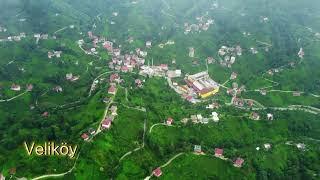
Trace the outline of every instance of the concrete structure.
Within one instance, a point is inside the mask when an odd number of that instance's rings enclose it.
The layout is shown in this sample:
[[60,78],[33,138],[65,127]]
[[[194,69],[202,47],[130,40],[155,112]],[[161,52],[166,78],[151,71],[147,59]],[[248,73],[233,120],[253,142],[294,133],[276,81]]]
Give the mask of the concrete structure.
[[219,84],[210,78],[209,74],[205,71],[192,75],[190,75],[185,78],[185,80],[189,87],[190,87],[202,98],[206,98],[211,96],[215,94],[219,91]]

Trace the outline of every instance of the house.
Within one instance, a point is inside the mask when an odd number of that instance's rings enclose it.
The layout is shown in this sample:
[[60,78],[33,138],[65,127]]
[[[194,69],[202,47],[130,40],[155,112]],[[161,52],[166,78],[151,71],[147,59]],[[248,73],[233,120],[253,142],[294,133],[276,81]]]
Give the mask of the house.
[[54,55],[58,58],[60,58],[62,53],[62,51],[54,51]]
[[108,118],[106,118],[102,123],[101,127],[102,125],[102,129],[109,129],[111,126],[112,121]]
[[161,69],[167,71],[168,69],[168,64],[161,64],[160,67]]
[[259,91],[261,95],[265,96],[267,93],[268,92],[264,89],[262,89]]
[[250,117],[251,119],[256,120],[260,120],[260,115],[258,114],[259,113],[253,112]]
[[208,124],[209,123],[209,119],[207,118],[203,118],[200,122],[203,124]]
[[167,125],[172,125],[173,121],[174,120],[170,117],[169,117],[166,122]]
[[81,136],[82,139],[86,141],[90,140],[89,139],[89,136],[85,133],[84,132]]
[[300,48],[299,52],[298,53],[298,57],[302,59],[303,58],[305,54],[303,50],[303,48]]
[[224,56],[226,54],[225,50],[221,48],[222,49],[219,49],[218,53],[220,56]]
[[268,144],[264,144],[264,148],[267,150],[269,150],[271,148],[271,144],[267,143]]
[[170,78],[180,77],[182,73],[181,70],[170,70],[168,71],[167,72],[167,76]]
[[297,143],[299,144],[296,144],[296,147],[299,149],[304,150],[306,148],[305,144],[301,143]]
[[96,130],[92,128],[89,128],[88,132],[92,135],[94,135],[96,132]]
[[113,55],[118,57],[119,55],[120,57],[121,51],[120,49],[113,49]]
[[28,84],[27,87],[27,91],[32,91],[33,87],[33,85],[32,84]]
[[157,168],[153,171],[153,175],[157,177],[160,177],[162,174],[162,172],[159,166],[158,168]]
[[234,64],[234,63],[236,59],[236,57],[232,56],[230,59],[230,64]]
[[189,49],[189,57],[192,57],[193,58],[195,53],[195,49],[192,47],[190,48]]
[[48,58],[51,59],[54,55],[50,50],[48,53]]
[[230,77],[231,81],[232,80],[236,79],[238,74],[234,72],[233,71]]
[[16,168],[14,166],[12,169],[11,167],[9,171],[10,175],[12,175],[16,174]]
[[119,80],[120,78],[119,74],[115,73],[116,74],[112,74],[110,77],[110,81],[111,83]]
[[218,157],[223,157],[223,149],[217,148],[215,148],[215,156]]
[[116,116],[117,114],[117,108],[118,110],[117,106],[113,105],[113,107],[112,105],[110,109],[112,116]]
[[0,180],[5,180],[5,178],[3,174],[1,172],[0,174]]
[[248,106],[252,107],[254,105],[254,101],[250,100],[247,101]]
[[244,162],[245,161],[241,158],[237,158],[234,162],[234,164],[232,164],[236,167],[240,167],[238,168],[242,167],[242,166]]
[[196,116],[198,121],[201,121],[203,118],[201,114],[197,114]]
[[273,120],[274,119],[273,114],[269,113],[267,115],[267,119],[269,120]]
[[140,56],[145,57],[149,54],[145,51],[141,51],[139,52]]
[[73,74],[72,73],[68,73],[67,75],[66,73],[66,78],[67,80],[71,80],[73,78]]
[[151,41],[147,41],[146,43],[146,47],[149,48],[153,47],[152,46],[152,42]]
[[41,34],[34,34],[34,38],[40,38],[41,36]]
[[207,59],[207,63],[210,64],[214,63],[215,61],[213,57],[208,57]]
[[12,84],[11,89],[11,90],[16,91],[20,91],[21,90],[21,86],[16,84]]
[[40,38],[46,40],[48,39],[48,34],[42,34]]
[[80,76],[73,76],[71,79],[72,82],[79,80]]
[[54,91],[58,93],[63,91],[63,90],[61,86],[57,86],[53,88]]
[[49,113],[48,112],[44,112],[42,115],[42,117],[48,117],[49,115]]
[[219,120],[218,113],[216,112],[212,112],[212,118],[214,122],[219,122]]
[[109,41],[107,41],[103,43],[103,46],[107,51],[112,52],[113,48],[113,43]]
[[135,82],[135,83],[138,87],[142,87],[142,81],[140,79],[136,79]]
[[114,86],[110,86],[110,88],[108,90],[108,94],[110,94],[115,95],[116,93],[116,87]]
[[194,152],[197,153],[202,153],[201,146],[199,145],[194,145]]
[[127,73],[129,70],[128,66],[122,66],[121,69],[122,72]]
[[196,115],[191,115],[191,119],[193,123],[198,123],[198,120]]
[[297,97],[300,96],[301,96],[301,92],[299,92],[295,91],[297,92],[293,92],[293,96]]

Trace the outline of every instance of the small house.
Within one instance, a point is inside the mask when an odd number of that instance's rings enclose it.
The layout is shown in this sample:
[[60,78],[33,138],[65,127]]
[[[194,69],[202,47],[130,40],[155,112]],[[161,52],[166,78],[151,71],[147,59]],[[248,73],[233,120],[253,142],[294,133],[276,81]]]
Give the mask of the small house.
[[84,132],[81,136],[82,139],[86,141],[90,140],[89,139],[89,136],[85,133]]
[[161,168],[159,167],[157,168],[153,171],[153,175],[157,177],[160,177],[162,174]]
[[201,146],[199,145],[194,145],[194,152],[197,153],[202,153]]
[[174,120],[170,117],[169,117],[166,122],[167,125],[172,125],[173,121]]
[[21,90],[21,86],[16,84],[12,84],[11,89],[11,90],[16,91],[20,91]]
[[102,129],[110,129],[112,121],[111,120],[107,118],[108,119],[106,119],[103,121],[101,127],[102,125]]
[[234,72],[233,71],[230,77],[231,81],[232,80],[236,79],[238,74]]
[[110,94],[115,95],[116,93],[116,87],[114,86],[110,86],[110,88],[108,90],[108,94]]
[[245,161],[241,158],[237,158],[234,162],[234,164],[232,164],[236,167],[240,167],[238,168],[242,167],[242,166],[244,162]]
[[215,148],[215,156],[218,157],[223,157],[223,149],[217,148]]

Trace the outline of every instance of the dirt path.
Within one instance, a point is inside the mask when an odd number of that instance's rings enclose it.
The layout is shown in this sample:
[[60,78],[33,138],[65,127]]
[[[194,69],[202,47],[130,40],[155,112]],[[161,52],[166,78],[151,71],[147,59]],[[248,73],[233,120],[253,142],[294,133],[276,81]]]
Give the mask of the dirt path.
[[156,126],[162,125],[165,126],[167,125],[164,123],[156,123],[158,124],[154,124],[150,127],[149,132],[150,133],[151,133],[153,128]]
[[143,148],[144,148],[145,144],[145,134],[147,127],[147,119],[145,119],[144,122],[144,130],[143,134],[142,145],[140,147],[136,148],[135,149],[124,154],[119,160],[120,163],[124,158],[128,156],[134,152],[138,151]]
[[18,95],[8,99],[4,99],[0,100],[0,104],[2,102],[9,102],[15,99],[20,97],[21,96],[22,96],[28,92],[30,91],[26,91]]
[[54,32],[54,34],[55,34],[68,28],[68,26],[67,26],[65,27],[64,27]]
[[287,107],[272,107],[256,108],[251,108],[241,107],[235,106],[240,109],[251,110],[257,111],[262,110],[270,109],[280,111],[303,111],[309,113],[314,114],[316,115],[320,113],[319,109],[312,109],[315,107],[307,106],[295,105],[291,105]]
[[105,109],[103,117],[100,122],[98,127],[97,128],[96,133],[93,135],[95,136],[102,132],[101,127],[102,124],[106,117],[107,117],[108,111],[110,107],[113,102],[114,95],[110,100],[107,106],[106,105],[106,109]]
[[71,169],[70,169],[66,172],[58,174],[52,174],[44,175],[31,179],[32,180],[37,180],[47,178],[54,178],[61,177],[67,174],[72,172],[75,168],[76,164],[80,154],[80,151],[76,159],[74,164]]
[[89,98],[91,96],[93,89],[93,88],[95,81],[104,75],[105,75],[112,72],[113,71],[108,71],[106,72],[105,72],[96,77],[92,82],[90,90],[88,96]]
[[[170,159],[164,164],[159,167],[164,168],[167,166],[171,163],[173,163],[171,162],[180,156],[184,154],[183,152],[181,153],[180,153],[174,156]],[[150,174],[150,175],[144,178],[144,180],[149,180],[153,175],[153,173]]]

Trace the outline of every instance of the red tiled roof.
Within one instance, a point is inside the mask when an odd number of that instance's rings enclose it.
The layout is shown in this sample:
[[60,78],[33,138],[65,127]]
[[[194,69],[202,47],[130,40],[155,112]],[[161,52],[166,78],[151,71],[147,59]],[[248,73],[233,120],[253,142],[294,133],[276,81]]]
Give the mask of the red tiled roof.
[[161,176],[162,174],[162,172],[159,166],[158,168],[153,171],[153,174],[157,177]]
[[113,86],[111,86],[108,90],[108,92],[112,93],[116,91],[116,88]]
[[217,155],[221,156],[223,153],[223,149],[217,148],[215,148],[215,155]]
[[240,166],[243,164],[244,160],[241,158],[237,158],[235,162],[234,163],[235,165]]
[[86,139],[90,137],[85,133],[81,135],[82,140],[83,139]]

